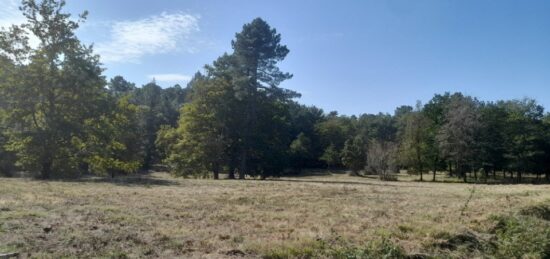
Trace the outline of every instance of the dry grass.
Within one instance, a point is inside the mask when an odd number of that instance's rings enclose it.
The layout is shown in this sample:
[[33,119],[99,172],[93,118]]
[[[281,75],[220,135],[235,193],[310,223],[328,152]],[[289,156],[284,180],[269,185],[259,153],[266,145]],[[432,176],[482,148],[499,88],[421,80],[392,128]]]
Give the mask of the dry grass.
[[480,228],[490,215],[506,213],[550,199],[550,190],[545,185],[475,185],[452,183],[382,182],[375,179],[352,177],[343,174],[276,179],[265,181],[256,181],[175,179],[166,174],[156,173],[142,178],[111,180],[53,181],[47,182],[35,180],[0,178],[0,253],[15,251],[30,257],[60,257],[64,256],[99,257],[259,257],[281,247],[305,247],[319,240],[340,240],[359,245],[382,236],[390,239],[410,254],[425,253],[430,245],[466,229]]

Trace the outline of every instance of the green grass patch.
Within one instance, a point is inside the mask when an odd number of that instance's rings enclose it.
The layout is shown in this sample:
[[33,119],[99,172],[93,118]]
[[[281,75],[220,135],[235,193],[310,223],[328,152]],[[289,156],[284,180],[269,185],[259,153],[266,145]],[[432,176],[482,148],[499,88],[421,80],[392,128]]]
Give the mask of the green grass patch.
[[17,246],[13,245],[6,245],[0,244],[0,254],[11,253],[15,252],[16,250],[17,252]]
[[493,230],[496,238],[494,249],[489,252],[497,257],[504,258],[550,258],[550,223],[537,217],[516,215],[518,216],[506,216],[494,217],[497,222],[496,226]]
[[451,235],[447,237],[445,241],[434,244],[436,248],[432,253],[437,256],[448,257],[473,257],[508,258],[550,258],[550,221],[548,221],[550,214],[550,204],[540,204],[521,209],[517,213],[506,215],[491,216],[488,220],[488,226],[485,230],[480,232],[468,231]]
[[330,258],[341,259],[368,258],[406,258],[407,256],[402,248],[394,243],[389,238],[383,238],[374,240],[360,246],[354,245],[350,245],[350,243],[343,240],[335,240],[329,241],[319,240],[310,244],[299,247],[279,247],[271,250],[263,256],[263,258],[270,259],[301,258]]

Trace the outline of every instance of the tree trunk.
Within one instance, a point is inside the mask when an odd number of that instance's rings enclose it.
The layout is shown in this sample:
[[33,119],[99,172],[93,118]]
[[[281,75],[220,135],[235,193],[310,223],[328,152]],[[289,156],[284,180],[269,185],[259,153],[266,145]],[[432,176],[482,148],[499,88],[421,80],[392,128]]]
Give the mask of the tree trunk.
[[232,164],[229,168],[228,177],[228,179],[235,179],[235,169],[233,165]]
[[421,169],[420,172],[420,181],[423,181],[423,173]]
[[41,174],[42,179],[49,179],[51,175],[51,173],[52,161],[47,161],[42,163]]
[[244,149],[241,154],[241,165],[239,171],[239,179],[245,179],[245,177],[247,170],[247,155],[248,155],[246,151]]
[[433,162],[433,167],[434,177],[433,181],[435,181],[435,174],[437,170],[437,167],[438,159],[435,159]]
[[219,171],[216,167],[216,169],[214,169],[213,174],[214,179],[217,179],[215,180],[219,179]]
[[463,180],[466,184],[467,180],[467,173],[464,169],[461,164],[457,162],[456,164],[456,168],[459,173],[459,176],[460,174],[463,178]]
[[436,180],[436,172],[434,169],[433,174],[432,182],[435,182]]
[[115,172],[113,169],[111,172],[111,178],[114,179],[115,177]]

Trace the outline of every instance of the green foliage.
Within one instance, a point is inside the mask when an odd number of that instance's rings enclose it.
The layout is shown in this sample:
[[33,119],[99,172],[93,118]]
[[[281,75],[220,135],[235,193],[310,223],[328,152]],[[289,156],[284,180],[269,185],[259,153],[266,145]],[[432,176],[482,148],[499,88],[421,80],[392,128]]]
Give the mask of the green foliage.
[[428,168],[429,164],[428,158],[429,154],[430,121],[422,111],[421,103],[417,103],[416,110],[403,115],[402,121],[404,125],[403,126],[400,142],[399,153],[399,158],[400,164],[409,168],[412,168],[415,172],[420,173],[422,181],[422,173]]
[[292,101],[287,109],[290,117],[289,122],[289,136],[296,136],[290,146],[290,157],[291,165],[294,169],[311,168],[317,168],[323,165],[319,160],[319,159],[323,151],[320,141],[320,137],[315,128],[317,123],[321,122],[324,118],[323,111],[313,106],[300,105]]
[[[213,172],[215,179],[220,169],[227,168],[232,172],[237,166],[242,179],[245,174],[263,177],[280,174],[288,164],[288,150],[292,140],[289,127],[289,106],[296,93],[277,87],[282,81],[291,78],[290,74],[281,72],[275,64],[284,59],[288,52],[286,46],[280,44],[280,35],[264,21],[258,18],[245,25],[232,44],[234,51],[231,55],[226,54],[217,59],[211,66],[206,66],[207,76],[197,74],[190,84],[191,89],[190,102],[181,111],[180,120],[175,131],[163,130],[162,135],[156,142],[165,147],[166,160],[176,172],[186,175]],[[173,138],[167,142],[166,138]]]
[[323,150],[320,160],[324,161],[329,167],[336,166],[340,166],[342,162],[341,159],[341,153],[346,141],[349,137],[355,135],[355,124],[354,126],[355,117],[351,118],[346,116],[337,116],[337,112],[334,112],[329,114],[326,118],[315,125],[316,133],[319,135]]
[[142,163],[141,167],[148,169],[154,164],[160,162],[164,157],[165,153],[159,153],[159,148],[155,144],[157,137],[157,133],[164,124],[173,127],[177,125],[180,109],[187,97],[187,90],[178,85],[166,88],[162,88],[154,82],[149,83],[140,88],[136,88],[134,84],[127,81],[120,76],[115,76],[109,84],[109,92],[115,97],[120,98],[128,96],[129,102],[139,107],[136,120],[139,126],[140,131],[143,133],[140,138],[135,140],[140,146],[142,158]]
[[[104,96],[104,79],[101,75],[98,56],[93,55],[91,47],[83,46],[73,33],[86,17],[86,13],[82,14],[79,21],[69,20],[70,15],[62,12],[64,1],[45,0],[40,3],[32,1],[24,1],[21,9],[28,22],[21,26],[14,26],[0,33],[1,51],[4,60],[10,60],[14,66],[2,72],[9,79],[1,81],[0,90],[9,108],[4,110],[6,122],[9,127],[5,132],[8,138],[7,149],[17,154],[18,163],[24,170],[41,171],[43,177],[48,178],[52,172],[71,175],[79,166],[78,153],[71,139],[85,136],[82,121],[98,116],[100,112],[100,101]],[[28,30],[41,42],[37,48],[32,48],[27,44]]]
[[110,81],[108,85],[108,89],[110,93],[114,96],[118,97],[129,94],[131,92],[135,90],[136,90],[136,88],[135,84],[127,81],[121,76],[114,76]]
[[329,167],[333,167],[339,165],[341,162],[341,156],[340,154],[334,145],[331,145],[326,148],[324,152],[320,158],[320,160],[324,161]]
[[[280,87],[281,82],[293,78],[291,74],[281,71],[277,65],[287,57],[289,50],[281,41],[281,35],[264,20],[257,18],[246,24],[231,43],[232,52],[224,54],[205,68],[205,75],[198,73],[185,89],[178,85],[163,89],[153,81],[140,88],[117,75],[107,83],[99,59],[91,47],[82,44],[74,33],[86,19],[86,11],[75,19],[63,11],[65,2],[61,0],[22,1],[21,11],[28,21],[24,24],[0,31],[0,172],[8,174],[15,170],[38,172],[45,178],[51,175],[73,176],[88,172],[114,175],[118,172],[133,172],[141,168],[150,169],[152,165],[165,160],[176,173],[184,175],[207,175],[227,172],[232,179],[237,172],[240,178],[278,176],[290,168],[294,170],[323,166],[336,167],[343,166],[356,172],[366,167],[377,173],[406,168],[420,173],[432,171],[435,179],[436,172],[443,169],[466,178],[468,172],[473,172],[477,181],[477,172],[483,170],[486,179],[497,170],[516,173],[519,183],[525,173],[550,176],[550,117],[533,99],[491,102],[482,102],[461,93],[436,94],[426,105],[397,107],[393,116],[386,113],[339,116],[337,112],[324,113],[318,108],[301,105],[294,101],[300,94]],[[31,36],[39,40],[38,46],[30,46],[28,42]]]
[[129,173],[136,172],[142,164],[140,151],[140,147],[137,141],[141,138],[137,117],[139,108],[129,102],[127,97],[119,100],[113,107],[109,107],[108,111],[99,117],[89,119],[84,122],[84,126],[86,133],[84,139],[74,138],[72,143],[79,148],[79,152],[83,157],[82,161],[89,165],[89,170],[98,174],[105,174],[110,173],[113,178],[116,172]]
[[387,142],[395,142],[397,135],[397,125],[395,117],[388,114],[381,113],[377,114],[364,114],[359,117],[357,121],[357,128],[358,134],[362,135],[365,139],[370,140],[375,140]]
[[500,103],[506,111],[507,115],[505,119],[507,125],[505,129],[506,135],[504,142],[505,144],[505,156],[508,160],[508,167],[518,172],[518,180],[521,180],[521,173],[534,170],[533,164],[543,151],[539,146],[545,137],[540,133],[544,132],[542,129],[543,107],[539,105],[533,99],[525,99],[520,101],[509,101]]
[[344,147],[342,151],[342,161],[343,165],[350,169],[355,173],[365,168],[366,164],[367,154],[367,145],[361,136],[357,136],[353,139],[346,140]]
[[220,80],[207,80],[203,79],[193,83],[192,101],[184,106],[181,110],[182,115],[177,128],[164,127],[158,132],[157,144],[164,149],[167,155],[165,160],[171,167],[174,172],[179,175],[204,175],[210,172],[218,172],[225,161],[227,161],[226,155],[226,151],[230,143],[228,137],[226,137],[226,126],[228,117],[225,113],[230,110],[228,103],[224,100],[229,100],[231,93],[231,89],[230,85]]
[[9,176],[11,176],[14,172],[16,168],[15,167],[15,158],[16,160],[15,154],[6,150],[4,146],[6,143],[6,138],[1,132],[0,135],[0,175]]
[[283,60],[289,52],[288,48],[280,43],[282,37],[262,19],[256,18],[250,23],[244,25],[242,31],[236,34],[235,40],[232,41],[234,65],[232,71],[232,81],[235,91],[235,98],[240,101],[241,116],[237,118],[237,125],[242,128],[237,135],[240,140],[238,149],[239,155],[239,171],[243,174],[259,175],[263,177],[274,174],[278,174],[283,169],[275,162],[284,162],[279,158],[285,154],[291,140],[285,132],[287,116],[287,105],[292,98],[300,96],[294,92],[277,87],[280,83],[292,77],[292,75],[279,70],[277,63]]
[[310,138],[305,135],[304,133],[300,133],[296,138],[297,139],[293,140],[290,146],[290,152],[301,159],[307,159],[311,157],[311,148],[312,144]]
[[[91,47],[81,44],[74,32],[86,18],[86,12],[80,15],[77,21],[70,20],[70,14],[63,13],[64,1],[45,0],[38,3],[34,1],[23,1],[21,9],[28,22],[0,32],[0,73],[3,80],[0,80],[0,93],[3,98],[1,108],[3,130],[4,148],[16,155],[17,164],[21,169],[33,172],[40,171],[42,177],[47,178],[54,174],[61,176],[74,176],[87,167],[99,173],[111,170],[134,171],[136,162],[132,156],[128,156],[126,150],[138,137],[128,141],[132,131],[130,125],[136,122],[134,115],[136,111],[133,107],[124,107],[127,103],[117,107],[107,93],[98,55],[94,55]],[[37,38],[41,44],[34,48],[28,45],[29,32]]]

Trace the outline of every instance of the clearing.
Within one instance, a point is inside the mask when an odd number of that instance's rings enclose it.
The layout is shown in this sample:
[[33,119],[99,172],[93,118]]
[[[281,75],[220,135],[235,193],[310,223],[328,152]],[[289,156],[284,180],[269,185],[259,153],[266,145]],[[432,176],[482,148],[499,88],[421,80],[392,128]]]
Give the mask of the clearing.
[[[419,258],[429,255],[464,257],[483,254],[480,247],[484,236],[491,235],[498,215],[515,215],[524,208],[534,208],[550,199],[550,189],[544,185],[487,185],[477,184],[416,182],[412,181],[384,182],[375,179],[356,177],[339,174],[261,180],[211,180],[174,178],[164,172],[114,179],[95,178],[67,181],[45,181],[17,178],[0,178],[0,253],[18,252],[25,257],[198,257],[202,258],[255,257],[283,258],[288,257],[336,257],[341,254],[365,255],[372,249],[378,249],[376,253],[403,254]],[[542,217],[550,216],[544,209]]]

